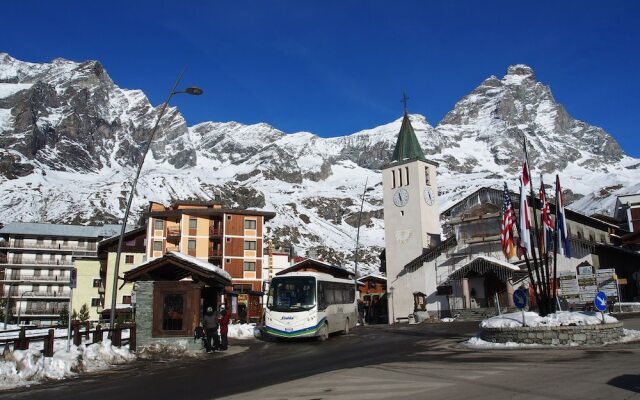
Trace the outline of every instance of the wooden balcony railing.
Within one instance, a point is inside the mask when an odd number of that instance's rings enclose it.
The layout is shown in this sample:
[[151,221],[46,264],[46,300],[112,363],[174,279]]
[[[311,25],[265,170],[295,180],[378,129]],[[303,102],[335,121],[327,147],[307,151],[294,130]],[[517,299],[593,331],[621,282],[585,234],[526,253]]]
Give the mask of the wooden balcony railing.
[[221,257],[222,255],[222,249],[209,249],[208,253],[209,257]]

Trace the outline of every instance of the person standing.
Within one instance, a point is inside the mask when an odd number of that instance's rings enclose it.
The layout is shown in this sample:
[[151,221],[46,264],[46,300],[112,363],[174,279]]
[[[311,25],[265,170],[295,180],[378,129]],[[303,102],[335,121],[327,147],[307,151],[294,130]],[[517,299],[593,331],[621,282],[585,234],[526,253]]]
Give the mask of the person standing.
[[220,349],[224,351],[228,349],[228,328],[230,317],[230,313],[228,313],[226,309],[223,308],[221,311],[221,317],[219,322],[220,326],[220,332],[221,340]]
[[[220,346],[219,338],[218,333],[218,317],[216,312],[215,314],[213,307],[207,307],[205,315],[203,319],[203,323],[206,331],[206,335],[205,346],[207,353],[211,353],[215,350],[219,350]],[[213,339],[213,348],[211,342]]]

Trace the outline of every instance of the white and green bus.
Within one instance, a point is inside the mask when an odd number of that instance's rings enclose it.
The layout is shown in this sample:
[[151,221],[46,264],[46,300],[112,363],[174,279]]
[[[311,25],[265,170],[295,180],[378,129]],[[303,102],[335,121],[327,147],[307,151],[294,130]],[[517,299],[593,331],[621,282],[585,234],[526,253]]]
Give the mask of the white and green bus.
[[317,337],[322,341],[326,340],[330,333],[341,331],[346,333],[357,324],[357,307],[355,297],[355,286],[353,281],[345,279],[340,279],[324,273],[304,272],[293,272],[284,275],[273,277],[269,288],[265,313],[265,332],[271,336],[283,338],[308,337]]

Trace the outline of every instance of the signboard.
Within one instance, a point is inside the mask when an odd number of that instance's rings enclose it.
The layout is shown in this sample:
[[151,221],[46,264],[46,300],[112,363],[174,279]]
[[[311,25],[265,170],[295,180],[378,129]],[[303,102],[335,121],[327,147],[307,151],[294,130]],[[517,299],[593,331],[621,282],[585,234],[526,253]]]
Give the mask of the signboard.
[[522,309],[526,307],[527,303],[527,297],[526,293],[522,290],[521,289],[517,289],[513,294],[513,300],[515,305],[518,309]]
[[602,312],[604,312],[607,308],[607,296],[604,291],[599,291],[594,298],[594,304],[597,309]]
[[600,291],[604,292],[609,299],[613,299],[617,300],[618,293],[617,286],[616,282],[615,269],[601,269],[596,272],[596,278],[598,286]]
[[563,297],[570,303],[577,303],[580,301],[579,294],[579,287],[577,277],[574,272],[560,272],[559,275],[560,290]]

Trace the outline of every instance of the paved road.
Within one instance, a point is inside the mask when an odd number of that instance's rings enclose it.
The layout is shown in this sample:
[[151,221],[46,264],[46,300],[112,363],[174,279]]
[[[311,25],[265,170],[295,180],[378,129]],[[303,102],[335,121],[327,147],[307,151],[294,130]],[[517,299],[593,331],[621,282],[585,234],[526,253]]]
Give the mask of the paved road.
[[[303,341],[280,343],[251,342],[237,343],[250,347],[246,352],[223,357],[217,354],[204,360],[182,360],[165,363],[139,362],[111,372],[4,393],[0,398],[19,399],[167,399],[171,398],[206,399],[217,398],[240,399],[412,399],[421,398],[458,399],[623,399],[640,398],[640,344],[628,344],[595,349],[511,350],[489,350],[477,351],[461,348],[456,344],[472,335],[477,329],[477,322],[393,327],[381,326],[360,328],[345,336],[332,336],[328,342]],[[630,327],[640,326],[640,318],[627,321]]]

